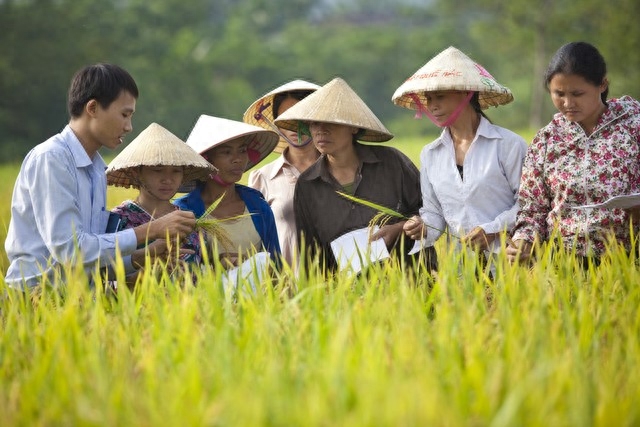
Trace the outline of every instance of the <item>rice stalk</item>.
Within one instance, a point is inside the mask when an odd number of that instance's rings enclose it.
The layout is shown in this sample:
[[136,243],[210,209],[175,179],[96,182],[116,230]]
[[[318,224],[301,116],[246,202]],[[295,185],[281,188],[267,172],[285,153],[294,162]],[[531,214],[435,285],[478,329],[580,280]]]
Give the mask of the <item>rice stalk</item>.
[[213,217],[211,214],[218,206],[226,193],[224,193],[210,205],[200,217],[196,219],[196,230],[202,230],[206,234],[219,242],[226,251],[231,251],[234,249],[233,241],[229,235],[221,225],[222,222],[236,220],[253,214],[242,214],[221,219]]
[[[381,227],[387,224],[388,221],[393,218],[399,218],[405,220],[412,219],[405,215],[387,207],[368,200],[363,199],[338,191],[335,192],[353,202],[358,203],[371,208],[379,212],[370,220],[369,227],[377,225]],[[456,239],[460,240],[460,237],[457,236],[450,233],[446,230],[442,230],[436,227],[431,226],[423,222],[424,226]]]

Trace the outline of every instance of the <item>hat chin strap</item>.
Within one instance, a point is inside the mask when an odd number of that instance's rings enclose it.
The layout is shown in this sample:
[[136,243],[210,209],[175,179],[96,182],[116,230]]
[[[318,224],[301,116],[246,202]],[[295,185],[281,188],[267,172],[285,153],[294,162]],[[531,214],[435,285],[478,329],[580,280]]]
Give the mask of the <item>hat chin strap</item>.
[[[301,148],[309,144],[312,140],[311,136],[304,143],[295,143],[282,132],[278,126],[267,117],[262,112],[272,104],[270,103],[264,104],[266,105],[261,104],[257,106],[257,111],[254,115],[254,119],[258,121],[263,120],[267,123],[270,128],[278,134],[280,138],[284,139],[291,147]],[[300,131],[298,131],[298,141],[301,141],[300,135]]]
[[[261,157],[261,152],[253,148],[247,148],[247,155],[250,162],[254,164],[258,163]],[[255,137],[251,142],[255,141]]]
[[[274,125],[274,129],[276,129],[279,136],[287,142],[287,144],[291,146],[296,148],[300,148],[305,146],[309,144],[312,140],[311,136],[305,141],[302,143],[295,143]],[[298,141],[302,140],[301,139],[300,136],[301,136],[299,131],[298,134]]]
[[[265,105],[260,104],[257,108],[257,111],[254,115],[254,117],[257,121],[264,120],[270,128],[278,134],[280,138],[284,139],[291,146],[300,148],[306,146],[313,140],[310,138],[305,142],[301,144],[295,143],[283,133],[277,125],[267,117],[262,112],[272,104],[268,103]],[[298,141],[300,141],[300,132],[298,132]]]
[[[302,143],[293,143],[289,138],[285,138],[289,145],[290,145],[296,148],[301,148],[306,146],[313,140],[311,139],[313,138],[309,137]],[[298,136],[298,141],[300,141],[302,136],[300,133]]]
[[209,175],[209,178],[218,184],[223,187],[227,187],[235,183],[231,182],[227,182],[222,179],[218,174],[213,174],[213,173]]
[[417,112],[415,116],[416,119],[420,119],[424,113],[436,126],[441,127],[447,127],[456,121],[463,110],[468,104],[473,96],[474,92],[472,91],[467,94],[467,96],[460,103],[449,117],[444,123],[440,124],[437,122],[437,118],[431,114],[428,110],[422,103],[417,95],[413,93],[409,94],[411,98],[417,106]]

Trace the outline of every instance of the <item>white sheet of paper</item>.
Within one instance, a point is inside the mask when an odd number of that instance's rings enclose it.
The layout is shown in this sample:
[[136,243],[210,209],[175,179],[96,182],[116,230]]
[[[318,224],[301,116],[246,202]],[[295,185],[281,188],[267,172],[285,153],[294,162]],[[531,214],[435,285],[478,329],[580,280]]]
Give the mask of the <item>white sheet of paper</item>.
[[408,254],[408,255],[412,255],[418,252],[424,248],[426,247],[426,240],[424,239],[420,240],[416,240],[413,247],[412,248]]
[[236,291],[241,277],[250,287],[253,293],[257,293],[257,287],[264,277],[270,258],[270,254],[267,252],[259,252],[244,261],[241,265],[224,271],[222,275],[222,283],[225,293],[231,293]]
[[[355,230],[344,234],[331,242],[331,247],[340,271],[350,268],[353,272],[357,273],[373,262],[389,258],[389,253],[383,239],[379,239],[375,241],[369,242],[370,228],[366,227],[361,229]],[[377,231],[379,227],[375,226],[372,233]]]
[[610,209],[617,208],[625,209],[632,208],[640,206],[640,193],[634,193],[627,195],[621,195],[613,197],[602,203],[597,204],[593,204],[571,207],[574,209],[585,209],[602,208],[606,208]]

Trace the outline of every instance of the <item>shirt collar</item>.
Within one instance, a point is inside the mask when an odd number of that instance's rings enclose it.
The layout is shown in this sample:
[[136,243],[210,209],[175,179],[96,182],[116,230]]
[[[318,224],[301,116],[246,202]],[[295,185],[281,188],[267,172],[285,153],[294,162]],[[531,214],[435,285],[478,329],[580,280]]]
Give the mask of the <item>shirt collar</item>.
[[284,169],[285,165],[290,165],[289,161],[286,159],[285,154],[289,148],[290,147],[286,147],[282,154],[275,160],[273,162],[273,167],[268,178],[272,180]]
[[98,151],[92,160],[69,125],[66,125],[62,132],[61,132],[63,143],[67,146],[73,157],[76,165],[80,168],[94,165],[105,169],[106,165]]
[[[481,114],[480,118],[480,122],[474,138],[474,141],[481,137],[485,139],[500,139],[501,135],[495,126],[493,126],[491,122],[483,116]],[[448,128],[444,128],[439,138],[431,144],[435,147],[438,145],[451,145],[453,142]]]
[[594,132],[619,118],[628,114],[634,114],[634,106],[637,112],[638,102],[625,95],[618,99],[609,99],[607,102],[607,107],[603,113]]
[[501,139],[502,137],[496,126],[493,126],[490,121],[483,116],[481,116],[480,124],[476,133],[476,137],[480,136],[486,139]]

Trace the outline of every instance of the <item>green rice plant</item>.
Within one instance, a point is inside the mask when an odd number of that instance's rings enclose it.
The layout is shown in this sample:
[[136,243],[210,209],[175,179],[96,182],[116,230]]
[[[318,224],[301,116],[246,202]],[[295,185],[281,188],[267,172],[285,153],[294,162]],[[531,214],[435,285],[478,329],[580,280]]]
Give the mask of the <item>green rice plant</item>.
[[[640,271],[632,256],[614,245],[602,266],[584,270],[572,254],[551,244],[539,245],[537,262],[530,266],[512,265],[499,257],[496,277],[490,284],[472,268],[475,260],[452,245],[440,245],[441,264],[437,279],[426,287],[423,277],[403,274],[395,263],[372,265],[365,274],[355,277],[340,273],[328,277],[312,266],[301,279],[283,275],[264,283],[257,294],[228,299],[220,289],[221,270],[214,265],[198,272],[198,286],[176,286],[175,277],[146,274],[132,293],[126,289],[114,299],[85,286],[87,278],[82,269],[69,269],[64,294],[50,288],[34,303],[25,302],[12,293],[0,303],[0,319],[4,328],[0,340],[0,411],[4,425],[390,425],[635,425],[640,420],[638,387],[640,357],[638,304]],[[296,291],[284,290],[288,281],[296,281]]]
[[[172,276],[163,264],[149,259],[150,267],[132,291],[125,288],[115,296],[88,286],[88,278],[80,263],[65,266],[64,272],[33,296],[10,290],[0,278],[0,425],[136,425],[147,426],[202,425],[409,426],[419,425],[474,426],[632,426],[640,424],[640,270],[637,254],[612,241],[599,265],[583,266],[574,252],[564,249],[557,235],[535,247],[536,259],[531,265],[510,264],[504,256],[497,255],[493,280],[478,272],[479,259],[450,239],[438,241],[439,269],[436,277],[404,271],[399,263],[373,264],[359,277],[343,273],[328,275],[313,259],[298,272],[285,268],[263,281],[255,294],[226,295],[221,285],[224,270],[216,260],[195,271],[195,286],[190,274]],[[123,259],[116,259],[116,277],[124,277]]]
[[221,220],[211,217],[210,213],[214,211],[224,197],[225,193],[223,193],[220,197],[211,204],[200,217],[196,219],[196,230],[201,230],[216,240],[228,250],[232,250],[233,244],[231,238],[220,225]]
[[[376,215],[371,219],[369,226],[372,227],[376,225],[381,227],[388,223],[392,218],[397,218],[405,220],[409,220],[410,218],[390,208],[365,199],[359,198],[349,194],[338,191],[335,191],[341,196],[353,202],[358,203],[371,208],[377,211]],[[435,230],[452,238],[459,239],[459,237],[452,234],[447,231],[436,228],[425,223],[424,226],[431,229]]]
[[226,218],[215,218],[210,215],[218,206],[224,197],[226,193],[223,194],[210,205],[209,205],[205,211],[200,217],[196,219],[196,230],[201,230],[217,241],[225,250],[229,251],[233,250],[233,241],[226,231],[220,224],[225,221],[236,220],[252,214],[241,214]]

